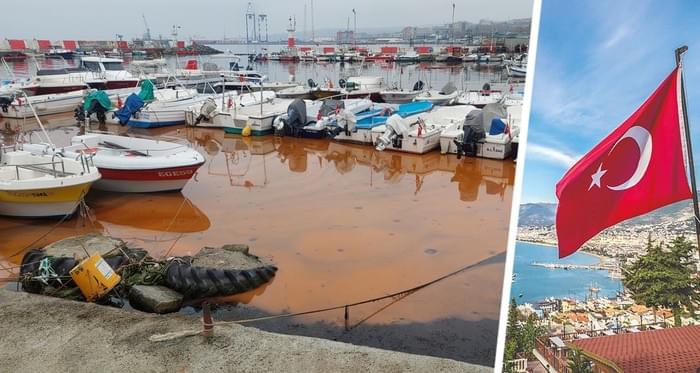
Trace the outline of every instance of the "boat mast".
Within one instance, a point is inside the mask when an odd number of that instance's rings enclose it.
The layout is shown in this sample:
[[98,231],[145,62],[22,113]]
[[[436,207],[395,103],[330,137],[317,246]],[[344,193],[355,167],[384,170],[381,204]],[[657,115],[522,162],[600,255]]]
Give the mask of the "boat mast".
[[311,0],[311,36],[312,42],[315,42],[315,38],[314,19],[314,11],[313,0]]
[[455,35],[454,31],[455,25],[454,26],[455,8],[455,3],[453,3],[452,6],[452,15],[451,34],[451,44],[454,44],[454,35]]

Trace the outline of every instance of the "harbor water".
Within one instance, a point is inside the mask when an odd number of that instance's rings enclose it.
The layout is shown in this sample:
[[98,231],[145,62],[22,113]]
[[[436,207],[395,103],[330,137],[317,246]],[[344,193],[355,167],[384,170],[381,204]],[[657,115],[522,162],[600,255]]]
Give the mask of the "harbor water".
[[[280,269],[273,281],[254,291],[227,299],[228,303],[216,308],[215,319],[231,320],[309,310],[352,303],[411,288],[467,265],[491,258],[488,262],[405,297],[354,307],[349,310],[350,331],[345,331],[343,310],[256,323],[246,325],[277,332],[315,336],[376,347],[444,357],[492,366],[494,360],[510,208],[515,170],[512,160],[462,159],[433,152],[423,155],[375,151],[372,147],[344,144],[326,140],[283,138],[270,136],[246,138],[224,134],[222,130],[194,129],[180,126],[138,131],[127,127],[109,126],[112,132],[175,136],[186,140],[208,159],[181,193],[125,194],[91,191],[86,199],[89,211],[65,222],[0,218],[0,265],[7,269],[1,276],[8,283],[17,277],[23,250],[27,245],[40,246],[67,237],[93,231],[117,237],[148,250],[154,257],[193,255],[202,247],[236,243],[249,244],[253,254],[272,260]],[[2,143],[38,140],[37,125],[30,120],[0,120]],[[43,121],[56,145],[64,145],[79,131],[71,115],[47,116]],[[189,307],[182,312],[195,313],[199,310]]]
[[591,287],[600,289],[597,296],[606,298],[615,297],[622,288],[621,280],[611,278],[608,270],[546,268],[541,266],[533,266],[532,262],[585,265],[599,264],[600,259],[593,255],[582,252],[578,252],[564,259],[559,259],[556,247],[547,246],[518,241],[516,245],[514,265],[514,280],[511,286],[511,295],[518,304],[529,303],[535,303],[551,297],[584,300],[591,296]]
[[[511,81],[516,82],[513,78],[509,79],[506,69],[499,63],[487,64],[468,63],[460,64],[449,64],[429,62],[419,63],[404,63],[371,61],[347,63],[333,62],[305,62],[307,61],[285,63],[277,61],[251,62],[246,55],[262,52],[263,46],[237,45],[212,45],[211,47],[239,57],[239,64],[242,69],[249,67],[260,72],[271,82],[287,82],[291,80],[306,85],[309,79],[313,79],[317,84],[322,85],[327,79],[337,86],[340,79],[358,75],[383,77],[386,86],[410,89],[419,80],[424,81],[426,89],[440,89],[450,81],[459,90],[481,88],[484,83],[505,83]],[[30,59],[8,62],[9,71],[0,67],[0,79],[9,79],[13,77],[26,77],[34,74],[38,66],[43,69],[57,68],[64,65],[75,66],[79,63],[78,57],[72,60]],[[231,59],[209,56],[166,56],[168,72],[184,68],[188,60],[196,60],[201,69],[205,63],[214,64],[223,70],[228,70]],[[277,52],[286,46],[282,45],[265,45],[267,52]],[[138,75],[143,71],[130,66],[131,59],[124,59],[125,67]],[[380,46],[369,46],[370,50],[377,49]],[[411,48],[407,45],[397,47],[404,49]],[[439,51],[440,46],[433,46],[434,50]],[[322,50],[323,46],[317,46],[316,50]],[[523,86],[516,86],[517,91]]]

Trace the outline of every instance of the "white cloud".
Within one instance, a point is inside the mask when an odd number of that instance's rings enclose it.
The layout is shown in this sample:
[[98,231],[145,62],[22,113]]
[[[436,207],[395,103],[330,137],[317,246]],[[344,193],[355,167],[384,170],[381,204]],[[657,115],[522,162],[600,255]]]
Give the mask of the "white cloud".
[[527,154],[528,160],[535,158],[546,161],[568,168],[574,165],[580,156],[568,154],[556,148],[542,145],[530,142],[527,143]]

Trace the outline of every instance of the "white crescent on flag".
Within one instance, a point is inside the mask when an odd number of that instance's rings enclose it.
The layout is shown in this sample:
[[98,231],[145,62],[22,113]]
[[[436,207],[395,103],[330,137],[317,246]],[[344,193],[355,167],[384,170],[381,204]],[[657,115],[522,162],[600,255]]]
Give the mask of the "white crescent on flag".
[[645,173],[651,160],[652,150],[652,140],[651,135],[647,129],[639,126],[633,126],[627,130],[623,136],[615,143],[610,152],[610,154],[621,141],[627,138],[633,139],[636,143],[640,150],[640,157],[633,175],[627,181],[615,186],[607,186],[610,190],[619,191],[628,189],[636,185],[641,180]]

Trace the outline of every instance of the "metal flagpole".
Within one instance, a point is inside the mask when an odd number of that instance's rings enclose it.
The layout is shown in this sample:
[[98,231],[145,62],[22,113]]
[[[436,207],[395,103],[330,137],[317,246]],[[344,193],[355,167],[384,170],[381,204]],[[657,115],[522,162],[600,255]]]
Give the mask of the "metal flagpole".
[[690,170],[690,178],[692,190],[694,213],[694,220],[696,232],[699,254],[700,256],[700,208],[698,198],[696,183],[695,171],[691,139],[691,135],[687,112],[687,107],[684,82],[682,71],[682,54],[688,50],[688,46],[684,45],[675,50],[676,62],[678,68],[681,75],[681,101],[684,124],[685,137],[688,162]]

